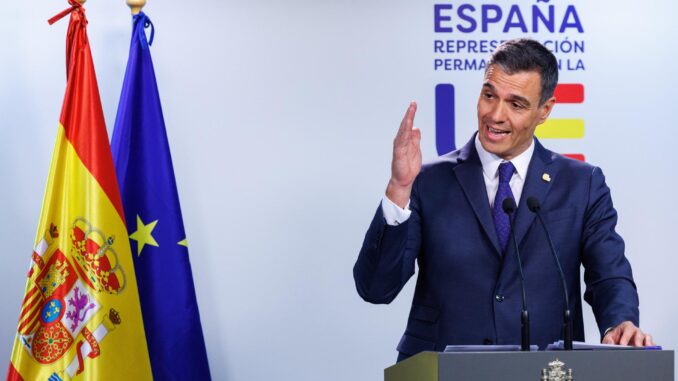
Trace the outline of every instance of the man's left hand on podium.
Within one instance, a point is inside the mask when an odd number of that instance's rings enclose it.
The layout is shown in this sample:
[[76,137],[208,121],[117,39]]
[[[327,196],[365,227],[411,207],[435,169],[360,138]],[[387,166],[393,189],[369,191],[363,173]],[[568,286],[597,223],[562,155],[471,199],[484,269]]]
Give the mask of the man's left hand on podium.
[[607,332],[602,341],[603,344],[627,345],[634,346],[654,346],[655,344],[651,336],[651,335],[642,332],[642,330],[629,321],[625,321]]

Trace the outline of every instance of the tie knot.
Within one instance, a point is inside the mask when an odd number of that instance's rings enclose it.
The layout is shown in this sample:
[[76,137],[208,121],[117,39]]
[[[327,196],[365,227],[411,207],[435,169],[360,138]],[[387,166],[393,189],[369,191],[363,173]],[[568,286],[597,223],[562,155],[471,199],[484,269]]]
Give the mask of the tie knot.
[[508,183],[510,180],[515,170],[515,168],[513,164],[509,161],[508,162],[504,162],[500,164],[498,169],[499,177],[499,182],[502,183]]

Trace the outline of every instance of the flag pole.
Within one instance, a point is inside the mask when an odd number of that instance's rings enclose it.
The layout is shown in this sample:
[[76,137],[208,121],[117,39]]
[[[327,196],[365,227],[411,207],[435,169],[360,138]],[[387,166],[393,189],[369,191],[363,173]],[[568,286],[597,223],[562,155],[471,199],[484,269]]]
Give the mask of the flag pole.
[[[135,15],[141,12],[141,10],[144,6],[146,4],[146,0],[127,0],[127,5],[130,7],[132,15]],[[85,0],[83,0],[84,3]]]

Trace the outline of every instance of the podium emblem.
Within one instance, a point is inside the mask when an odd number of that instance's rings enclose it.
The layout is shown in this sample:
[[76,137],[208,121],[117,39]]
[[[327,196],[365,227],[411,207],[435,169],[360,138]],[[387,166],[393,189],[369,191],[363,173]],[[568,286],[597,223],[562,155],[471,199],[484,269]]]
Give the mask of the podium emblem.
[[541,377],[541,381],[573,381],[572,369],[567,369],[567,372],[563,369],[564,363],[557,359],[555,361],[548,363],[549,369],[542,369]]

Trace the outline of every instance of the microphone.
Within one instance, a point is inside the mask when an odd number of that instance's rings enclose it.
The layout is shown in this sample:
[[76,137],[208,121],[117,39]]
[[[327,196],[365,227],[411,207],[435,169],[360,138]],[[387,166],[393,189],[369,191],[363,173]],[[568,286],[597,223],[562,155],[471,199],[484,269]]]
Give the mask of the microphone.
[[517,209],[516,204],[513,198],[508,197],[503,200],[502,205],[503,210],[508,216],[511,234],[515,250],[518,267],[519,271],[522,294],[521,328],[521,351],[530,351],[529,315],[527,308],[525,284],[522,263],[520,257],[519,250],[515,235],[512,218],[512,214]]
[[535,197],[529,197],[527,200],[528,209],[532,212],[536,214],[545,232],[550,248],[553,257],[557,267],[562,283],[565,301],[565,306],[563,318],[564,346],[564,350],[573,350],[572,337],[572,328],[571,313],[569,307],[569,301],[567,289],[567,285],[563,271],[559,260],[550,234],[544,222],[540,212],[540,203]]

